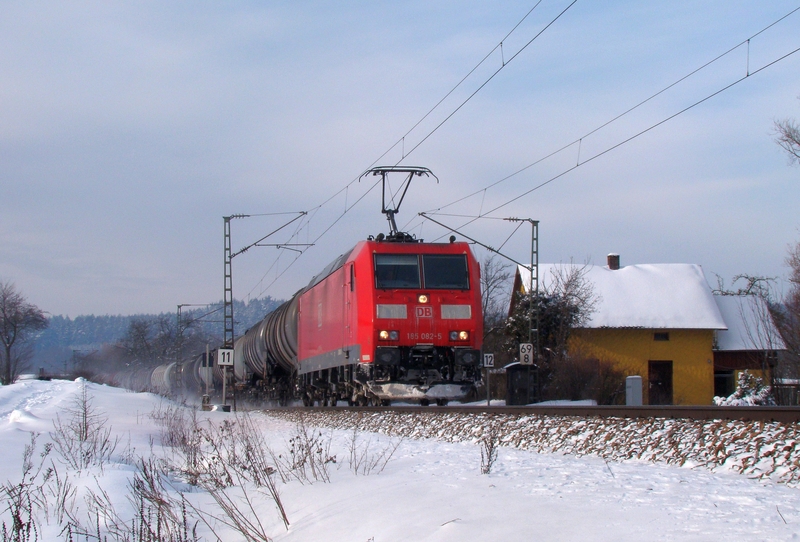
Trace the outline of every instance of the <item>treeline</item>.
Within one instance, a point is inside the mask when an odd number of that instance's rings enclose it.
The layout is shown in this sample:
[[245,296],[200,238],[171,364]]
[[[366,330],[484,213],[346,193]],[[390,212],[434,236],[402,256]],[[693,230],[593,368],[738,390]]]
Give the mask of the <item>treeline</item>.
[[[83,356],[105,346],[118,345],[130,338],[132,327],[141,327],[143,322],[155,324],[176,323],[177,312],[172,313],[124,315],[84,315],[73,318],[57,315],[48,318],[49,326],[40,333],[35,342],[34,368],[59,369],[71,364],[75,355]],[[221,342],[223,323],[222,301],[207,307],[184,309],[181,314],[182,323],[192,322],[192,330],[212,341]],[[268,297],[245,301],[234,300],[235,331],[238,336],[280,305],[283,301]]]

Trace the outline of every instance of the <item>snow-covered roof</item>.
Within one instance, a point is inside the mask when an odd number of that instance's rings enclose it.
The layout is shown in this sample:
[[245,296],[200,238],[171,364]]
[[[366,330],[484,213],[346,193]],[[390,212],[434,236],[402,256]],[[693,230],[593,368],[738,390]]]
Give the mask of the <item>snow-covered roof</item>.
[[[566,264],[539,264],[539,279],[540,289],[545,289],[553,283],[553,278],[570,268],[585,268],[585,279],[592,285],[597,301],[585,327],[592,328],[704,329],[727,329],[726,323],[717,307],[711,290],[700,266],[692,264],[651,264],[631,265],[612,270],[605,266]],[[526,291],[530,283],[530,271],[522,265],[518,269],[523,287]]]
[[786,347],[770,315],[766,301],[756,296],[720,295],[714,297],[718,307],[729,329],[717,331],[716,337],[717,349],[725,351],[766,350],[782,350]]

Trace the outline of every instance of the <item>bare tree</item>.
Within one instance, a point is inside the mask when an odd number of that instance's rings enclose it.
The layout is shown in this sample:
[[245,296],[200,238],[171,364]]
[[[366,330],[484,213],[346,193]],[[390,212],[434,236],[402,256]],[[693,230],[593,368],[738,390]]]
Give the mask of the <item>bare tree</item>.
[[154,366],[193,353],[200,352],[211,339],[201,330],[198,319],[183,318],[177,323],[172,315],[162,314],[152,318],[139,317],[131,320],[126,334],[119,343],[133,366]]
[[[743,339],[753,351],[758,353],[760,367],[763,375],[771,374],[771,380],[770,385],[774,386],[775,373],[773,369],[777,361],[776,351],[783,349],[784,343],[776,325],[774,315],[778,309],[774,300],[777,296],[773,293],[775,278],[741,274],[734,277],[733,284],[739,281],[744,281],[746,285],[735,290],[727,290],[721,288],[713,292],[718,295],[734,296],[738,299],[737,308],[738,314],[743,327]],[[718,279],[721,287],[722,282]]]
[[32,354],[32,346],[29,340],[33,338],[35,333],[46,328],[48,324],[44,312],[34,305],[27,302],[26,298],[17,290],[13,283],[7,282],[0,282],[0,340],[3,346],[3,350],[0,354],[0,382],[4,385],[13,383],[22,371],[26,368]]
[[531,297],[527,294],[516,293],[514,308],[506,323],[506,334],[510,339],[509,347],[515,350],[517,343],[527,340],[531,319],[531,306],[538,311],[539,344],[544,357],[554,361],[562,359],[566,356],[568,341],[573,329],[583,326],[594,311],[599,300],[592,283],[586,277],[589,270],[588,264],[578,265],[571,263],[551,268],[547,280],[537,294]]
[[783,120],[776,120],[774,124],[776,136],[775,140],[788,154],[791,162],[795,162],[800,164],[800,127],[794,119],[785,119]]
[[154,366],[176,358],[178,347],[178,337],[175,322],[171,316],[164,314],[151,318],[135,318],[131,320],[128,330],[120,343],[122,347],[131,359],[134,365]]
[[800,241],[794,245],[789,247],[789,252],[785,261],[789,269],[789,281],[791,285],[789,290],[783,298],[783,302],[775,307],[774,316],[782,336],[788,352],[787,359],[780,363],[783,377],[797,379],[800,375]]
[[559,300],[554,309],[559,313],[557,320],[558,325],[551,331],[555,334],[553,343],[560,347],[556,355],[562,358],[565,354],[568,340],[573,329],[582,327],[588,322],[591,315],[596,309],[597,305],[600,300],[599,295],[595,293],[593,284],[586,276],[589,270],[589,264],[578,265],[571,262],[570,264],[557,266],[552,268],[549,284],[544,284],[544,293],[548,298]]
[[572,263],[550,268],[540,291],[532,297],[526,294],[517,293],[513,310],[506,323],[506,351],[515,352],[520,342],[527,342],[531,317],[531,306],[538,311],[538,336],[541,357],[538,362],[539,375],[543,399],[584,398],[592,394],[595,378],[605,366],[596,360],[586,358],[583,354],[569,351],[570,338],[574,330],[585,326],[600,300],[587,276],[590,268],[588,264],[580,265]]
[[[798,354],[800,325],[800,289],[795,286],[781,302],[781,297],[776,288],[776,278],[741,274],[734,277],[731,289],[725,288],[723,278],[717,277],[718,287],[713,291],[715,295],[736,297],[738,301],[736,306],[740,323],[741,338],[746,348],[752,351],[752,361],[757,361],[760,369],[765,378],[769,376],[768,384],[778,400],[783,401],[780,396],[786,393],[775,386],[783,379],[794,379],[798,378]],[[800,245],[790,252],[787,261],[796,279],[800,278]],[[732,288],[738,282],[743,282],[744,286]]]
[[496,255],[492,254],[484,258],[481,267],[481,289],[484,324],[484,335],[490,334],[494,329],[503,324],[507,314],[513,275],[508,264],[504,264]]

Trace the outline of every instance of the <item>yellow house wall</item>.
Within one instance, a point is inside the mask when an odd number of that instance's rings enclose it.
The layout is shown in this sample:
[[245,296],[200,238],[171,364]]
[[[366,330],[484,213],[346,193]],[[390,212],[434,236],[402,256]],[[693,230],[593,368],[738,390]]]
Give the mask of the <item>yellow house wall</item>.
[[590,356],[612,362],[629,376],[640,375],[643,381],[643,402],[649,405],[648,382],[649,361],[673,361],[673,405],[708,405],[712,403],[714,388],[713,357],[713,330],[663,330],[669,333],[669,341],[654,341],[654,332],[662,330],[642,329],[620,329],[602,328],[575,330],[570,341],[570,350],[573,354]]

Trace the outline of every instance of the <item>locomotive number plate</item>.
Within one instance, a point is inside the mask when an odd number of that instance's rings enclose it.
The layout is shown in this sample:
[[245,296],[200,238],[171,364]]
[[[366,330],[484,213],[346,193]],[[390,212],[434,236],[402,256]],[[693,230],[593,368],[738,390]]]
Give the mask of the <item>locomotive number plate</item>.
[[408,333],[407,336],[408,340],[417,341],[423,341],[442,340],[442,333]]
[[423,305],[424,306],[415,306],[415,314],[417,318],[433,318],[433,309],[431,306],[427,306]]

